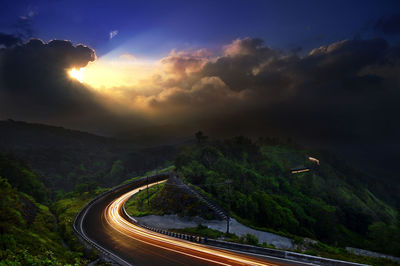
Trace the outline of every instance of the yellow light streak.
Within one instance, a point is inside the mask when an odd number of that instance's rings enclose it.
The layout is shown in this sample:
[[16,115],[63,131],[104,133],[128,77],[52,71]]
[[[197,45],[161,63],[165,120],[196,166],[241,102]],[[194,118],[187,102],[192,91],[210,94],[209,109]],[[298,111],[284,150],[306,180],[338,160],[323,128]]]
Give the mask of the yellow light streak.
[[320,163],[318,159],[311,157],[307,158],[311,161],[315,162],[317,165],[320,165]]
[[[181,251],[166,247],[166,245],[179,247],[230,260],[249,265],[277,265],[275,264],[270,264],[265,262],[261,263],[257,261],[242,257],[238,254],[232,254],[220,250],[212,249],[204,245],[183,240],[178,239],[145,229],[126,220],[120,215],[120,211],[123,207],[124,204],[130,197],[146,187],[146,185],[124,194],[109,204],[105,211],[106,222],[116,230],[125,235],[136,240],[161,248],[182,254],[199,259],[222,265],[230,265],[219,261],[191,254],[187,252]],[[156,244],[142,240],[133,236],[134,235],[139,235],[148,239],[157,241],[160,244]],[[156,182],[148,185],[150,187],[161,182]]]
[[307,172],[311,170],[309,169],[303,169],[299,170],[292,170],[291,173],[294,174],[298,173]]

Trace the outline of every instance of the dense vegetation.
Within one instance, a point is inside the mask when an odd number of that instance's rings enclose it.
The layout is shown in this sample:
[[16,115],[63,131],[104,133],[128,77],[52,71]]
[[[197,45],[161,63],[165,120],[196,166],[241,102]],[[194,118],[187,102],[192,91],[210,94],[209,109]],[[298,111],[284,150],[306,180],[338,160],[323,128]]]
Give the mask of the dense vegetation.
[[[309,255],[320,256],[335,259],[354,262],[369,265],[389,266],[394,265],[398,265],[397,263],[389,259],[360,256],[347,252],[344,248],[331,247],[331,246],[318,242],[307,242],[303,243],[303,247],[307,249],[303,252]],[[222,238],[226,241],[234,242],[243,244],[254,245],[267,248],[274,248],[274,245],[269,245],[265,243],[260,244],[258,238],[251,234],[247,234],[243,236],[238,236],[234,234],[230,233],[224,233],[220,231],[211,229],[206,226],[200,224],[196,227],[187,228],[179,229],[172,229],[173,232],[181,233],[205,237],[214,239],[218,239]]]
[[14,187],[21,192],[27,193],[31,195],[38,201],[42,203],[48,203],[49,199],[49,192],[47,188],[38,179],[36,174],[32,170],[25,166],[23,162],[15,158],[11,157],[7,157],[3,155],[0,155],[0,176],[7,177],[10,184]]
[[[398,212],[384,201],[380,200],[378,195],[364,185],[366,177],[329,155],[302,150],[294,144],[282,143],[276,140],[264,139],[254,142],[244,137],[238,137],[230,140],[210,142],[200,133],[197,137],[198,143],[183,150],[177,158],[175,164],[178,170],[187,181],[197,186],[227,209],[231,209],[231,214],[239,220],[250,226],[291,235],[314,238],[333,245],[359,247],[400,256],[400,228]],[[312,171],[291,175],[290,169],[300,166],[308,167]],[[311,154],[320,160],[320,165],[307,159]],[[228,180],[233,183],[227,185]]]
[[117,185],[127,178],[141,175],[150,169],[162,168],[177,155],[177,146],[168,145],[153,147],[146,147],[131,141],[123,141],[59,127],[8,120],[9,121],[0,121],[0,154],[12,154],[28,163],[37,175],[39,180],[52,192],[59,190],[66,192],[71,191],[79,184],[90,182],[95,182],[100,186],[107,187]]
[[[226,241],[234,242],[243,244],[254,245],[259,245],[259,241],[257,237],[251,234],[247,234],[243,236],[240,236],[240,237],[235,234],[229,233],[224,233],[220,231],[209,228],[208,227],[201,224],[200,224],[196,227],[192,227],[180,229],[172,229],[171,231],[179,233],[182,233],[197,236],[208,237],[206,238],[217,239],[222,238]],[[271,247],[264,243],[264,244],[259,246],[267,247]]]
[[[64,241],[70,249],[80,252],[89,252],[85,250],[73,231],[72,224],[78,212],[83,208],[86,203],[99,194],[107,190],[104,188],[100,188],[96,186],[89,186],[83,191],[78,189],[68,193],[60,199],[56,201],[51,205],[51,209],[54,214],[57,218],[58,226],[58,231]],[[93,258],[96,252],[92,250],[93,253],[85,254],[86,257]]]
[[[289,235],[315,238],[334,245],[343,246],[347,245],[374,250],[399,256],[400,236],[398,212],[393,206],[400,206],[398,197],[394,197],[396,186],[387,186],[378,179],[358,172],[328,154],[317,154],[273,140],[262,140],[254,142],[242,137],[224,141],[211,142],[200,134],[196,145],[183,149],[176,159],[176,167],[188,182],[193,183],[202,192],[213,198],[241,222],[253,227]],[[54,127],[10,121],[0,122],[0,264],[25,265],[29,264],[44,265],[86,264],[96,258],[96,254],[87,251],[77,239],[72,230],[72,221],[84,204],[103,190],[99,186],[106,187],[120,183],[128,177],[134,177],[145,173],[150,169],[165,167],[176,153],[177,146],[167,146],[143,149],[134,144],[96,136],[81,132]],[[205,218],[213,218],[207,208],[196,199],[181,191],[170,179],[169,184],[150,189],[150,201],[148,206],[145,192],[140,193],[130,201],[130,209],[134,215],[147,215],[157,210],[157,214],[201,215]],[[311,172],[292,175],[289,168],[303,165],[311,168]],[[189,231],[211,235],[222,234],[200,227]],[[307,160],[307,155],[313,155],[321,160],[320,167]],[[232,240],[246,243],[255,242],[250,238],[236,239],[233,235]],[[328,249],[317,247],[321,256]],[[233,181],[229,186],[227,180]]]
[[137,217],[149,215],[153,215],[176,214],[182,217],[185,216],[199,216],[205,219],[217,219],[216,214],[208,207],[196,197],[182,189],[181,185],[178,184],[174,178],[170,178],[166,184],[161,184],[150,187],[148,192],[149,196],[147,201],[147,191],[144,190],[132,196],[126,204],[126,211],[132,216]]
[[[73,219],[75,215],[83,205],[85,201],[70,213],[69,220],[57,223],[69,207],[61,211],[58,217],[53,214],[46,196],[47,190],[41,182],[37,180],[36,175],[22,163],[3,156],[0,159],[0,262],[1,265],[64,265],[69,264],[84,265],[88,263],[88,259],[96,257],[89,254],[84,255],[84,248],[78,243],[73,244],[69,240],[77,237],[71,236],[67,236],[63,231],[64,227],[70,230]],[[63,239],[69,241],[66,246]]]
[[172,146],[166,146],[151,148],[144,148],[132,142],[122,141],[58,127],[11,121],[0,121],[0,194],[1,200],[0,219],[0,243],[1,247],[0,264],[27,265],[52,265],[76,264],[83,265],[96,258],[96,254],[87,251],[77,239],[72,229],[72,223],[76,215],[84,205],[88,201],[103,190],[99,186],[105,187],[119,184],[129,176],[136,176],[149,170],[165,165],[167,160],[172,159],[177,149]]

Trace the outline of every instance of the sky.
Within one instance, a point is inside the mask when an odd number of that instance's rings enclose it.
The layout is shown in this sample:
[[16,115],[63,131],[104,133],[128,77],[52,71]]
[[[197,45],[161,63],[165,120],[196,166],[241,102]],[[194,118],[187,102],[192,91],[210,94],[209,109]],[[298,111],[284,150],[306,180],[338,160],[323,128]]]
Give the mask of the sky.
[[277,49],[292,50],[301,48],[307,50],[336,41],[360,36],[371,37],[370,25],[380,18],[390,16],[396,10],[400,10],[400,5],[398,1],[259,1],[248,1],[153,1],[79,1],[75,0],[65,1],[55,0],[37,1],[3,1],[0,22],[0,31],[12,33],[21,17],[31,21],[31,27],[35,37],[48,41],[54,39],[63,39],[78,43],[83,43],[93,48],[100,57],[118,47],[128,52],[151,58],[166,55],[173,49],[204,48],[216,48],[237,38],[256,37],[265,40],[267,45]]
[[400,126],[398,120],[400,93],[400,1],[160,1],[0,1],[0,119],[13,119],[62,126],[125,139],[146,137],[167,141],[191,135],[199,129],[213,136],[237,135],[290,137],[311,145],[357,151],[363,154],[398,154]]

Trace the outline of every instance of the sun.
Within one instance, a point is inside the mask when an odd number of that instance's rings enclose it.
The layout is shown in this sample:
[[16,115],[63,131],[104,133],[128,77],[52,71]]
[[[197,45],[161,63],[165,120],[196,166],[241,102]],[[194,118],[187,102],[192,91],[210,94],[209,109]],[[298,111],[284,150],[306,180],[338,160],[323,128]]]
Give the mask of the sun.
[[73,68],[69,71],[68,72],[69,76],[77,80],[82,83],[84,78],[84,77],[83,73],[84,75],[85,68],[81,68],[78,70],[74,68]]

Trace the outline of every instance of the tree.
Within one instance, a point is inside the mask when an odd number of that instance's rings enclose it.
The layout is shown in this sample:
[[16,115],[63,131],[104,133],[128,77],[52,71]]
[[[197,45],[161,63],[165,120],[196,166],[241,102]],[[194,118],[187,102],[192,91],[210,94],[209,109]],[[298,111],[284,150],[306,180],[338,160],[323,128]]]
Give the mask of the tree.
[[125,168],[123,162],[121,160],[118,160],[114,161],[109,174],[111,179],[115,179],[117,180],[123,177],[124,171],[125,173]]
[[208,136],[205,136],[202,131],[198,131],[195,135],[196,139],[198,144],[203,144],[208,138]]

